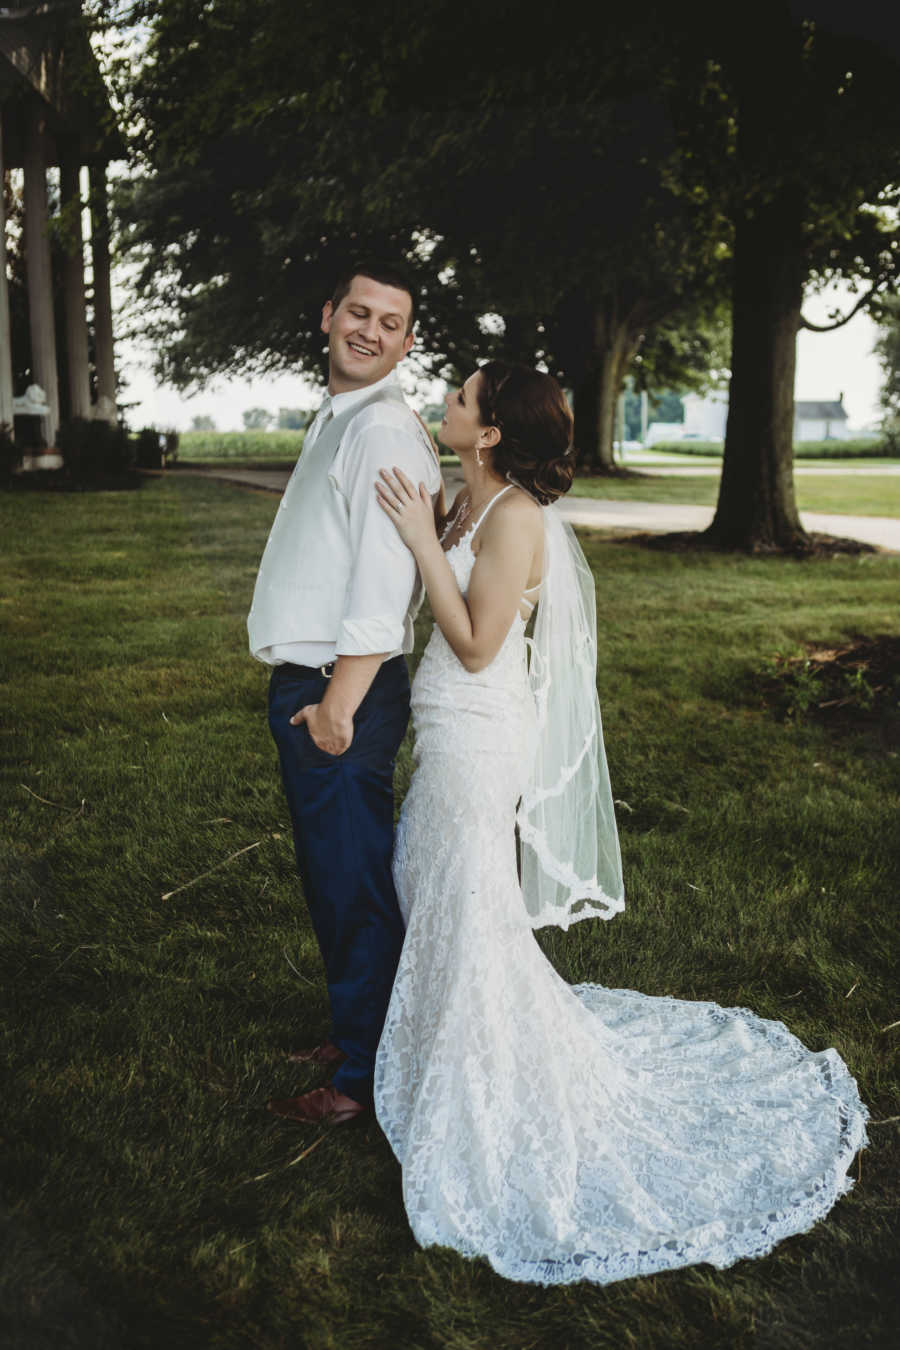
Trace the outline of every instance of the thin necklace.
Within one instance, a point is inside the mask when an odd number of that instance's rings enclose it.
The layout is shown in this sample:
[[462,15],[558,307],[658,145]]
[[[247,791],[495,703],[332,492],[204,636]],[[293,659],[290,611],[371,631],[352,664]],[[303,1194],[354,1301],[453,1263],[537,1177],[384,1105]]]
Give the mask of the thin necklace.
[[[457,509],[450,526],[446,533],[464,524],[472,512],[473,506],[471,495],[467,495]],[[504,490],[505,485],[496,492],[491,494],[481,503],[479,508],[486,505]]]

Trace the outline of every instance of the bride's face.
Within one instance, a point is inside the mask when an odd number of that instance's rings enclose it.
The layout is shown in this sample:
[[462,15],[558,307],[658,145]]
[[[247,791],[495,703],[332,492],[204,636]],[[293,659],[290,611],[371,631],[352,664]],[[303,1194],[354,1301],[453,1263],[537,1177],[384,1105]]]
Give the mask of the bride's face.
[[490,430],[482,425],[478,401],[478,390],[483,377],[477,370],[466,381],[460,389],[450,391],[445,398],[446,412],[440,426],[440,439],[451,449],[459,455],[473,454],[477,446],[485,446]]

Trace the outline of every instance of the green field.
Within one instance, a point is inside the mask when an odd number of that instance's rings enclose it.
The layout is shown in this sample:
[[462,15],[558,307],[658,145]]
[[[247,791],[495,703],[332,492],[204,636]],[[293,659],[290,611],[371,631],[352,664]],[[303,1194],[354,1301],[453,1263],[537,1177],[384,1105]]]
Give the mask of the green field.
[[199,463],[221,462],[232,464],[238,459],[251,465],[258,460],[268,460],[276,462],[296,460],[302,448],[305,431],[268,431],[219,432],[189,431],[179,435],[178,462]]
[[[296,458],[302,448],[304,431],[183,431],[179,437],[179,459],[186,462],[208,463],[214,461],[231,462],[237,459],[253,462],[260,459],[276,460]],[[887,446],[876,440],[797,443],[794,450],[795,458],[802,463],[869,460],[896,462],[896,457],[891,455]],[[683,456],[687,464],[698,458],[714,462],[722,459],[722,442],[660,442],[645,453]],[[429,431],[437,440],[439,433],[439,423],[429,423]]]
[[[185,464],[220,465],[231,467],[261,467],[265,464],[278,465],[294,462],[302,450],[305,431],[272,431],[217,432],[193,431],[181,433],[179,437],[178,461]],[[429,424],[432,435],[436,434],[438,424]]]
[[[264,1102],[314,1086],[317,1075],[288,1065],[284,1052],[327,1031],[324,985],[295,874],[287,815],[265,717],[266,671],[247,656],[244,620],[274,500],[208,480],[170,474],[129,493],[0,493],[3,718],[0,1000],[5,1079],[2,1093],[0,1343],[14,1350],[85,1346],[85,1350],[395,1350],[876,1350],[893,1344],[897,1328],[896,1259],[900,1185],[896,931],[899,718],[778,720],[759,677],[776,653],[898,631],[899,558],[880,554],[807,561],[661,552],[593,533],[582,536],[598,582],[599,689],[614,793],[618,800],[628,906],[620,917],[540,939],[564,977],[755,1008],[818,1048],[834,1045],[848,1062],[872,1111],[871,1146],[852,1170],[862,1181],[813,1232],[784,1242],[772,1256],[718,1273],[707,1266],[611,1286],[547,1289],[511,1284],[449,1250],[418,1250],[405,1220],[399,1170],[375,1121],[328,1133],[276,1121]],[[398,796],[412,772],[409,740],[398,761]]]

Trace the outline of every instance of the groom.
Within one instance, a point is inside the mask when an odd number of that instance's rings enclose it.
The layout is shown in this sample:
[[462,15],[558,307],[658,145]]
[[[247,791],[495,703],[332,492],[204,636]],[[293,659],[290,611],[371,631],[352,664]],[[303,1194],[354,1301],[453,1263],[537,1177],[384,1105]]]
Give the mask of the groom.
[[269,1101],[272,1112],[298,1121],[346,1122],[370,1108],[375,1055],[405,934],[391,876],[394,759],[405,732],[409,713],[409,678],[403,653],[413,650],[413,619],[422,593],[414,559],[375,497],[379,470],[397,465],[436,496],[441,487],[440,470],[431,440],[403,398],[394,369],[414,343],[414,297],[409,280],[393,268],[361,263],[341,279],[322,312],[322,331],[329,337],[328,393],[305,438],[302,453],[281,500],[260,565],[248,625],[251,653],[270,667],[269,724],[279,752],[283,784],[291,814],[298,868],[325,968],[332,1019],[332,1037],[320,1046],[293,1053],[292,1061],[336,1067],[331,1084],[294,1098]]

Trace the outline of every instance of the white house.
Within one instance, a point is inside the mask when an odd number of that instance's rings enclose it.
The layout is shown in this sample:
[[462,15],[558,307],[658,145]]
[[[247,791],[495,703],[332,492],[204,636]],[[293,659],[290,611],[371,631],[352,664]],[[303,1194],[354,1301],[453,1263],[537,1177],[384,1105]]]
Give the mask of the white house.
[[843,405],[843,393],[839,393],[837,401],[799,401],[795,403],[794,441],[814,441],[834,439],[846,439],[848,435],[848,417]]
[[[106,180],[109,161],[127,157],[116,127],[100,70],[89,41],[89,19],[80,14],[82,5],[59,2],[0,7],[0,426],[14,426],[16,415],[40,418],[40,442],[53,447],[61,417],[96,418],[116,424],[116,398],[110,270],[110,234]],[[7,170],[23,171],[25,277],[29,317],[31,388],[20,398],[15,398],[7,269],[7,232],[5,177]],[[87,312],[82,168],[88,169],[93,323],[89,337]],[[59,282],[65,340],[58,352],[53,282]],[[51,260],[50,237],[61,219],[67,223],[58,236],[60,258]],[[48,169],[54,175],[53,192],[48,194]],[[93,341],[93,390],[90,348]]]
[[[673,440],[696,439],[713,441],[724,440],[728,408],[728,394],[726,390],[715,390],[703,396],[690,393],[684,396],[685,419],[683,424],[677,425],[666,424],[664,436],[654,433],[658,424],[652,424],[648,438]],[[846,439],[848,435],[848,416],[843,404],[843,393],[834,401],[796,401],[795,406],[793,438],[795,442],[835,439]]]

